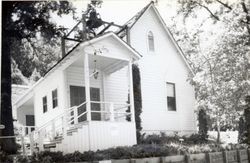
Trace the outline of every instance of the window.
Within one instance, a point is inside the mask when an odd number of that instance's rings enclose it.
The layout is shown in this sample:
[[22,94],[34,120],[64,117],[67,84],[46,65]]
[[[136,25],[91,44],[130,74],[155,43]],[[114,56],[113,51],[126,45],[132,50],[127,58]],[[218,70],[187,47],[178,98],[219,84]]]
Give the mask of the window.
[[56,89],[52,91],[52,102],[53,108],[57,107],[58,105],[58,100],[57,89]]
[[176,101],[175,88],[175,84],[173,83],[167,83],[167,99],[168,111],[176,111]]
[[43,113],[47,112],[47,97],[45,95],[42,99],[43,103]]
[[155,50],[154,45],[154,37],[152,32],[150,31],[149,30],[148,37],[148,43],[149,51],[154,51]]

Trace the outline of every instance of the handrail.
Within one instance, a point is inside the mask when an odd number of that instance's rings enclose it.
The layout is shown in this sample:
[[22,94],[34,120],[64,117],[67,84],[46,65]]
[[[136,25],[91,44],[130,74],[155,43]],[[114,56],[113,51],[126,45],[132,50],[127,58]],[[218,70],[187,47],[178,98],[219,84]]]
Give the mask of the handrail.
[[[90,101],[90,103],[94,103],[107,104],[111,104],[112,103],[116,105],[124,105],[124,103],[116,103],[108,101]],[[128,105],[130,105],[129,103]]]
[[111,104],[113,102],[100,101],[90,101],[90,103],[94,103],[103,104]]
[[130,114],[132,113],[124,112],[115,112],[115,114]]
[[[76,117],[77,119],[86,114],[88,112],[86,111],[82,113]],[[73,122],[75,120],[73,119],[68,122],[69,124]]]
[[103,111],[102,111],[95,110],[90,112],[94,113],[112,113],[109,111]]
[[121,118],[127,116],[131,116],[131,113],[128,113],[128,114],[117,116],[113,117],[116,119]]
[[87,103],[87,101],[84,102],[77,106],[76,105],[69,108],[68,111],[73,110],[76,106],[78,108]]
[[[56,117],[51,120],[50,120],[36,130],[33,130],[37,132],[48,126],[50,124],[52,124],[50,123],[62,117],[64,116],[62,115],[66,114],[64,112],[60,114]],[[78,108],[87,103],[87,101],[86,101],[81,104],[77,106],[70,107],[71,108],[67,109],[67,112],[70,112],[71,111],[76,107]]]
[[114,111],[120,110],[124,108],[130,107],[131,105],[132,104],[127,104],[121,107],[115,108]]

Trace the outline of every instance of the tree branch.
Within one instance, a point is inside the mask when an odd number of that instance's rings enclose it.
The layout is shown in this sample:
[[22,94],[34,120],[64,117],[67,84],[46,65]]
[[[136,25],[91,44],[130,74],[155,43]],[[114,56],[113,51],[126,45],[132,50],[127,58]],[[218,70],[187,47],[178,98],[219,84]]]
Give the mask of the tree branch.
[[201,4],[202,3],[195,2],[201,7],[202,7],[208,11],[212,17],[218,21],[220,21],[219,17],[214,14],[208,7]]
[[232,10],[232,7],[231,7],[227,4],[220,1],[221,0],[216,0],[216,1],[225,7],[231,10]]
[[[248,31],[248,32],[250,36],[250,26],[249,28],[250,20],[250,16],[248,12],[248,10],[244,1],[242,1],[241,4],[243,10],[246,14],[246,18],[245,16],[246,20],[247,21],[243,21],[242,19],[242,22],[246,23],[246,27]],[[249,39],[250,41],[250,38]]]

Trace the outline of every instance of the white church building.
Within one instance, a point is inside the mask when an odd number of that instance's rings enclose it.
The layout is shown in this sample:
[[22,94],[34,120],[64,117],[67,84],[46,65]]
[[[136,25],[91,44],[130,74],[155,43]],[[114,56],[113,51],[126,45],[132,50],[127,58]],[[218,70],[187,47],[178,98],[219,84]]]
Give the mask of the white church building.
[[24,127],[23,134],[30,138],[30,142],[32,151],[36,146],[40,150],[62,151],[66,153],[72,152],[77,150],[81,152],[90,150],[105,149],[110,147],[123,146],[130,146],[137,143],[136,136],[132,66],[132,64],[138,65],[140,71],[141,81],[141,87],[142,109],[141,117],[142,133],[150,134],[163,132],[169,134],[176,132],[180,134],[190,134],[196,132],[195,105],[195,96],[194,89],[187,80],[192,71],[186,60],[184,55],[171,34],[152,1],[134,17],[125,24],[126,28],[126,32],[105,32],[86,41],[80,42],[70,51],[36,83],[17,99],[13,105],[18,123]]

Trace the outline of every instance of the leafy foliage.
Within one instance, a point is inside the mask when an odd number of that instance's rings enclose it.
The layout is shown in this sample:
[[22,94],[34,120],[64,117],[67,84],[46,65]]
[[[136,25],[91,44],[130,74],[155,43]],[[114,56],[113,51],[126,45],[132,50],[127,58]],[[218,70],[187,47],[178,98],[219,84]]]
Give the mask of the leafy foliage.
[[204,109],[200,109],[198,113],[198,122],[199,132],[198,132],[203,140],[206,141],[208,137],[208,118],[206,113]]
[[[73,13],[74,15],[74,10],[71,5],[68,1],[3,1],[2,4],[2,49],[4,49],[2,52],[2,57],[1,90],[1,124],[5,124],[6,128],[0,131],[0,135],[5,136],[10,136],[14,135],[12,115],[11,97],[11,60],[14,60],[13,64],[15,63],[18,65],[12,71],[14,72],[19,68],[17,67],[24,69],[23,74],[27,77],[32,74],[33,70],[31,65],[26,58],[31,59],[31,57],[34,61],[38,61],[36,58],[40,59],[36,51],[36,47],[40,47],[42,52],[45,48],[38,43],[40,41],[49,45],[53,46],[56,42],[55,40],[60,36],[62,32],[62,28],[57,27],[56,24],[51,21],[51,14],[55,13],[59,15]],[[0,144],[4,150],[9,153],[15,153],[16,151],[15,141],[12,137],[11,139],[0,140]],[[15,82],[22,82],[15,74]],[[26,56],[26,51],[29,47],[33,47]],[[44,52],[47,54],[48,51]],[[21,62],[23,62],[21,66]]]
[[141,118],[140,116],[142,112],[142,107],[141,90],[141,84],[140,71],[138,66],[133,64],[132,66],[133,76],[133,82],[134,98],[134,102],[135,114],[136,130],[137,139],[137,143],[140,143],[141,139],[141,135],[140,131],[142,130],[141,122]]
[[248,93],[246,88],[250,87],[249,77],[250,71],[250,52],[249,54],[250,46],[250,17],[248,11],[250,7],[250,1],[224,1],[224,2],[217,0],[195,0],[189,1],[179,0],[181,6],[178,16],[183,19],[185,25],[193,23],[192,28],[189,29],[185,27],[182,29],[173,28],[175,35],[195,73],[194,77],[190,77],[190,82],[195,86],[197,101],[197,106],[205,109],[213,122],[212,127],[217,129],[219,135],[221,129],[235,129],[243,110],[244,99]]
[[[172,135],[167,135],[164,133],[159,134],[161,135],[157,134],[147,135],[143,135],[142,140],[141,139],[142,144],[169,144],[174,143],[178,144],[180,143],[188,145],[203,144],[207,143],[209,142],[205,139],[204,138],[202,134],[194,134],[187,136],[179,136],[178,134]],[[211,141],[210,143],[212,143]]]
[[[219,145],[215,144],[191,144],[183,143],[183,144],[172,142],[167,143],[169,144],[144,144],[136,145],[128,147],[121,147],[111,148],[103,150],[98,150],[94,152],[92,151],[87,151],[82,153],[78,151],[64,155],[60,152],[55,152],[45,151],[37,153],[32,155],[30,161],[35,163],[46,162],[91,162],[103,160],[120,159],[146,158],[153,157],[160,157],[176,155],[193,154],[197,153],[218,152],[228,150],[242,149],[246,149],[247,147],[243,145],[230,145],[223,147]],[[193,139],[192,135],[189,140]]]
[[245,144],[247,139],[247,133],[245,121],[243,117],[241,117],[239,121],[238,136],[238,142],[242,144]]
[[244,112],[245,122],[246,136],[247,139],[246,142],[249,146],[250,142],[250,96],[247,96],[246,99],[246,106]]

